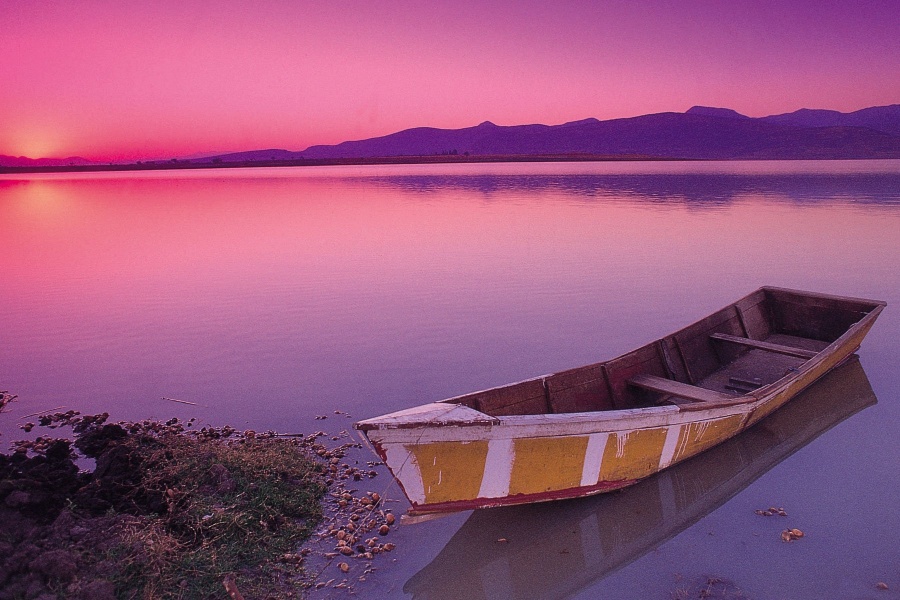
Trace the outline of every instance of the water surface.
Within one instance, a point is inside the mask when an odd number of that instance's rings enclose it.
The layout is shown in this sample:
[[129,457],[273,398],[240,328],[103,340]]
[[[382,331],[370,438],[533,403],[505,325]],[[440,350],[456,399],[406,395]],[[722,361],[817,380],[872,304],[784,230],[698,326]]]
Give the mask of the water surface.
[[[114,418],[195,417],[204,423],[289,432],[338,431],[352,422],[335,410],[361,418],[609,358],[680,328],[763,284],[886,300],[890,304],[860,350],[860,368],[876,402],[821,433],[692,523],[600,575],[550,590],[547,597],[668,598],[700,576],[722,577],[753,598],[896,597],[899,552],[891,538],[872,531],[900,531],[896,505],[900,456],[891,425],[900,419],[897,376],[900,291],[900,161],[815,162],[530,164],[344,167],[10,177],[0,178],[0,323],[0,385],[20,398],[0,419],[0,443],[7,444],[30,413],[62,406],[87,412],[110,411]],[[465,527],[466,514],[397,531],[400,555],[366,583],[371,593],[398,597],[444,597],[438,575],[416,578]],[[752,513],[773,504],[784,506],[807,538],[782,545],[778,523]],[[552,536],[534,525],[549,518],[543,509],[511,513],[531,548]],[[490,597],[528,597],[511,578],[514,571],[462,573],[500,583]],[[572,563],[547,560],[546,580],[572,569]],[[874,590],[876,581],[894,582],[889,593]],[[593,499],[592,515],[610,501]],[[549,555],[562,551],[549,541],[543,548]]]

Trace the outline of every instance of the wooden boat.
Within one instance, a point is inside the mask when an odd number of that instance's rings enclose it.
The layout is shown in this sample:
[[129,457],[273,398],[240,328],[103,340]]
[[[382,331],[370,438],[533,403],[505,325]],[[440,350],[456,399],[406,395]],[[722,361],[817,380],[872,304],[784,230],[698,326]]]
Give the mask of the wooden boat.
[[[407,581],[402,590],[415,600],[441,600],[455,598],[478,600],[512,596],[518,600],[570,598],[660,546],[707,516],[786,459],[853,415],[878,403],[858,357],[852,356],[786,405],[744,433],[618,493],[598,496],[560,505],[536,504],[473,512],[432,561]],[[768,554],[748,551],[744,560],[770,561]],[[821,445],[825,452],[841,452],[834,442]],[[498,595],[497,581],[514,594]],[[749,571],[764,572],[772,566],[770,562]],[[700,561],[702,556],[692,556],[687,560]],[[509,539],[510,543],[497,543],[497,539]]]
[[770,287],[765,287],[677,332],[614,359],[360,421],[356,425],[396,478],[411,504],[410,515],[443,512],[580,497],[623,488],[733,437],[781,406],[854,353],[886,304],[882,302]]

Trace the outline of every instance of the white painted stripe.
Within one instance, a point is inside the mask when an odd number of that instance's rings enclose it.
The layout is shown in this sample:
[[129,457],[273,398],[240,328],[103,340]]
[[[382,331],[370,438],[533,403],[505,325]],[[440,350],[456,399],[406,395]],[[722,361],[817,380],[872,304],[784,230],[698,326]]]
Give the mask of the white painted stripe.
[[424,486],[420,470],[414,455],[401,444],[388,444],[383,446],[386,453],[386,461],[395,477],[400,481],[406,494],[410,501],[416,504],[423,504],[425,500]]
[[603,455],[610,433],[597,433],[589,436],[583,464],[583,470],[581,480],[581,486],[591,486],[597,484],[599,480],[601,466]]
[[625,454],[625,445],[630,435],[633,431],[621,431],[616,433],[616,440],[617,444],[616,457],[618,459],[622,459]]
[[664,469],[670,465],[675,455],[681,430],[682,425],[672,425],[667,428],[666,439],[661,454],[659,464],[659,469]]
[[483,478],[478,495],[481,498],[493,498],[508,496],[514,455],[513,440],[509,438],[495,439],[489,441]]

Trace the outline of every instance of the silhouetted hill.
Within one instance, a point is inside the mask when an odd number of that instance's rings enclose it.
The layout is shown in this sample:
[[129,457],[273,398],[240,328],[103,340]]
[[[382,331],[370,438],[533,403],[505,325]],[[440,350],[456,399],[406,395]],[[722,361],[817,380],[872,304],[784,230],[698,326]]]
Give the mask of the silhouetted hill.
[[894,107],[882,107],[848,114],[836,113],[826,125],[809,125],[802,114],[799,119],[784,115],[762,118],[750,118],[729,109],[695,106],[686,113],[660,113],[630,118],[601,121],[590,119],[555,126],[539,125],[500,126],[488,122],[462,129],[415,128],[372,139],[345,142],[328,146],[313,146],[295,155],[309,159],[325,159],[448,154],[497,155],[587,154],[600,155],[639,155],[666,158],[699,159],[830,159],[853,158],[900,158],[900,135],[892,133]]
[[264,150],[260,150],[237,152],[230,153],[198,159],[200,161],[207,162],[213,159],[218,159],[229,162],[238,162],[258,160],[290,160],[296,158],[299,153],[282,149],[268,149]]
[[0,155],[0,166],[17,167],[48,167],[65,166],[86,165],[97,164],[92,161],[79,157],[57,158],[41,158],[35,159],[24,157],[17,157],[4,155]]
[[865,127],[893,135],[900,135],[900,104],[868,108],[849,113],[843,113],[831,110],[823,110],[803,109],[790,113],[770,116],[759,119],[764,122],[805,127],[824,127],[833,126],[856,127]]
[[693,106],[684,114],[690,114],[707,116],[742,119],[749,119],[751,118],[731,109],[701,106]]

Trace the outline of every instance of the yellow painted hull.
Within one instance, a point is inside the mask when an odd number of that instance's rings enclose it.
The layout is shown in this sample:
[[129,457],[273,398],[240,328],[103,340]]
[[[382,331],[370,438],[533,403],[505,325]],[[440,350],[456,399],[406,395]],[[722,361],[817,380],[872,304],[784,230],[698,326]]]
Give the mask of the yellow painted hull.
[[369,440],[391,469],[412,504],[411,513],[434,512],[515,504],[583,496],[625,487],[722,442],[741,431],[748,420],[748,414],[731,414],[720,417],[663,426],[581,434],[514,437],[517,428],[497,426],[485,433],[492,439],[472,440],[451,440],[453,428],[443,430],[432,440],[413,442],[395,442],[384,436],[369,432]]
[[[643,349],[596,367],[584,367],[585,372],[602,373],[613,405],[629,398],[646,398],[646,392],[636,389],[637,375],[649,375],[671,393],[659,396],[654,404],[629,408],[555,413],[550,410],[537,414],[501,414],[541,400],[542,391],[552,409],[555,375],[387,415],[355,424],[396,477],[411,504],[411,513],[442,512],[579,497],[626,487],[729,439],[789,401],[796,394],[849,357],[857,349],[884,305],[879,302],[850,299],[852,309],[861,315],[829,343],[812,341],[824,348],[816,352],[799,350],[799,356],[769,360],[767,352],[785,352],[785,346],[763,342],[764,348],[728,356],[722,367],[707,372],[706,389],[693,385],[691,370],[699,372],[703,362],[691,363],[682,356],[684,374],[679,376],[666,360],[665,338],[650,350]],[[730,396],[711,390],[717,377],[727,368],[736,373],[748,365],[762,373],[772,371],[772,363],[778,368],[790,365],[783,375],[748,392]],[[700,335],[727,333],[730,321],[709,318],[674,335],[670,347],[680,350]],[[775,290],[795,303],[799,297],[812,306],[842,300],[818,295],[797,296],[800,292]],[[475,408],[511,395],[510,389],[519,394],[492,414]],[[671,379],[652,374],[662,368],[652,366],[656,355]],[[753,317],[736,314],[745,333],[753,330],[744,323]],[[680,394],[707,401],[688,402],[674,397]],[[749,337],[745,343],[760,345]],[[827,331],[828,322],[817,327]]]

